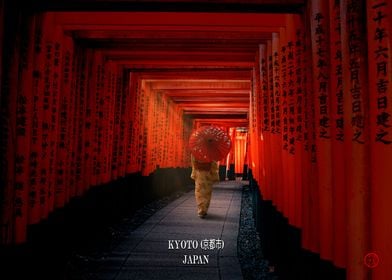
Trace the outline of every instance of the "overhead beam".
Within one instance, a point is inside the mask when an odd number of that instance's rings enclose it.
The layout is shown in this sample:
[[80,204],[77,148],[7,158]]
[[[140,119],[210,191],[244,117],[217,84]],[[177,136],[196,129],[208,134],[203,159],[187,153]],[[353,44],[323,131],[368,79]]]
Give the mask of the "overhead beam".
[[226,108],[210,108],[203,110],[200,108],[190,108],[188,111],[187,108],[183,108],[185,114],[201,114],[205,115],[209,114],[211,115],[215,114],[230,115],[241,115],[245,114],[249,111],[248,108],[230,108],[230,110],[229,110]]
[[250,90],[246,88],[226,88],[209,89],[204,88],[200,89],[191,88],[193,89],[186,88],[188,89],[169,89],[159,90],[159,92],[164,94],[168,96],[175,97],[191,96],[194,97],[207,97],[220,96],[232,98],[241,98],[245,96],[249,96]]
[[[174,79],[211,79],[212,76],[215,79],[227,80],[227,79],[231,80],[233,79],[246,80],[250,81],[252,77],[252,73],[250,70],[236,69],[223,68],[211,69],[198,69],[198,70],[179,68],[181,69],[177,69],[166,69],[165,70],[159,69],[146,69],[141,72],[138,72],[140,79],[153,80]],[[177,91],[174,89],[170,91],[173,92]]]
[[74,24],[70,25],[62,25],[63,31],[72,31],[74,38],[99,39],[113,38],[116,39],[152,39],[156,40],[167,39],[177,39],[181,38],[186,39],[204,39],[208,38],[238,40],[252,40],[269,39],[271,33],[278,32],[280,27],[261,27],[245,26],[243,27],[233,26],[170,26],[166,25],[162,26],[153,26],[149,25],[145,26],[137,25],[77,25]]
[[218,114],[200,113],[202,114],[194,113],[190,113],[192,114],[187,114],[188,116],[194,119],[238,119],[247,120],[248,118],[248,114],[244,113],[232,114]]
[[221,126],[243,127],[247,127],[250,125],[249,124],[248,120],[244,119],[219,119],[215,118],[211,119],[205,118],[207,119],[194,118],[193,120],[203,125],[206,124],[215,124]]
[[172,70],[176,70],[180,69],[193,71],[198,70],[214,70],[223,69],[221,70],[229,69],[233,70],[234,69],[238,69],[239,71],[246,70],[251,71],[254,65],[237,65],[233,64],[229,65],[219,65],[219,63],[213,64],[212,63],[206,64],[193,65],[185,64],[179,64],[175,65],[167,63],[163,63],[155,64],[152,62],[148,64],[143,64],[139,62],[116,62],[120,65],[125,68],[127,68],[131,71],[136,72],[140,72],[152,70],[153,71],[162,70],[160,71]]
[[249,53],[223,52],[196,52],[176,51],[172,51],[131,51],[126,54],[118,55],[111,55],[106,57],[109,59],[115,61],[119,61],[122,63],[125,61],[151,61],[155,62],[164,61],[176,63],[176,62],[197,61],[201,63],[204,62],[208,63],[221,61],[225,63],[238,63],[250,65],[250,64],[254,63],[255,57],[255,52]]
[[151,89],[156,90],[162,90],[169,89],[167,90],[178,89],[196,89],[194,90],[203,89],[207,89],[205,90],[214,89],[243,89],[250,90],[251,86],[250,81],[244,80],[219,80],[211,79],[197,80],[192,80],[187,80],[146,80],[146,82],[150,82],[151,86]]
[[200,61],[196,60],[178,61],[157,61],[149,60],[145,58],[140,58],[140,60],[117,60],[113,59],[113,61],[118,63],[127,67],[135,69],[156,68],[173,68],[184,67],[190,69],[194,69],[198,67],[205,68],[215,68],[220,67],[224,68],[225,67],[232,68],[236,67],[242,69],[251,69],[255,63],[243,61],[234,62],[236,61],[216,61],[218,60],[210,61]]
[[[107,11],[103,12],[54,12],[48,14],[53,16],[54,24],[65,25],[81,25],[85,26],[98,25],[123,25],[146,26],[192,26],[202,28],[213,26],[234,26],[238,28],[251,26],[253,28],[259,27],[263,28],[272,27],[284,27],[286,24],[286,16],[282,11],[282,14],[254,13],[249,14],[233,13],[207,13],[195,12],[187,13],[165,12],[113,12]],[[68,0],[65,2],[71,2]]]

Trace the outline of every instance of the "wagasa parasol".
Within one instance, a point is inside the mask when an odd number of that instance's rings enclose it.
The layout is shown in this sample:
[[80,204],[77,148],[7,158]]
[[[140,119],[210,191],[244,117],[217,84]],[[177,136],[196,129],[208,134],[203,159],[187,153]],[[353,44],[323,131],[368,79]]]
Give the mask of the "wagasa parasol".
[[218,127],[214,126],[203,126],[193,132],[189,140],[189,146],[192,154],[196,160],[203,162],[217,161],[223,159],[227,155],[230,150],[231,146],[231,141],[229,135],[223,130]]

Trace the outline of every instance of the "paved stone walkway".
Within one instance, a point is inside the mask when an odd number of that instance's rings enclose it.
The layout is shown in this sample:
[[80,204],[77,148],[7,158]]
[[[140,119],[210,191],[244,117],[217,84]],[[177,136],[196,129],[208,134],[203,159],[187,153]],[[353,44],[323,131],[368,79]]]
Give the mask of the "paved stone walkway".
[[[113,279],[117,280],[134,279],[200,279],[204,280],[227,279],[233,280],[242,279],[241,269],[237,256],[237,237],[238,233],[241,203],[241,187],[243,183],[239,181],[225,181],[214,185],[209,212],[205,219],[201,219],[197,216],[195,199],[193,191],[187,193],[160,210],[153,215],[134,231],[130,233],[126,240],[122,243],[104,260],[97,274],[99,279]],[[175,241],[172,243],[174,249],[169,249],[169,240],[195,240],[195,249],[176,249]],[[202,240],[223,240],[224,244],[223,249],[211,249],[207,250],[201,249]],[[205,263],[206,259],[202,255],[208,255],[208,263],[203,264],[183,264],[184,255],[190,256],[194,261],[193,254],[198,257]]]

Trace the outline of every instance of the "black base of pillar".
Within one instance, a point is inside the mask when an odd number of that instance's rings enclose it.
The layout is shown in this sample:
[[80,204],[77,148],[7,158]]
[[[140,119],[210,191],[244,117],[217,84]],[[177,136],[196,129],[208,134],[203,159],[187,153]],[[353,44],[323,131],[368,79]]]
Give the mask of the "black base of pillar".
[[[190,177],[191,168],[166,168],[157,170],[149,176],[143,176],[139,173],[131,174],[110,183],[92,188],[81,197],[73,198],[64,208],[58,209],[51,213],[48,219],[28,228],[28,240],[25,244],[12,246],[0,247],[0,260],[1,264],[0,279],[74,279],[64,274],[65,270],[72,271],[72,267],[67,267],[69,259],[76,260],[75,251],[79,254],[94,255],[96,246],[107,248],[111,248],[118,237],[112,235],[118,232],[131,230],[116,228],[124,218],[131,217],[133,213],[148,203],[177,191],[189,191],[194,182]],[[80,256],[80,262],[89,261]]]
[[301,248],[301,230],[288,224],[288,221],[275,207],[272,202],[264,200],[260,194],[258,184],[252,178],[250,185],[253,190],[253,203],[256,225],[261,241],[263,255],[275,269],[275,273],[278,275],[278,279],[309,280],[328,280],[332,279],[337,280],[345,280],[346,270],[335,267],[331,262],[320,259],[319,255],[308,251]]
[[248,180],[248,165],[246,164],[244,164],[242,178],[242,180]]
[[235,166],[234,164],[230,164],[229,167],[228,173],[227,174],[228,180],[235,180]]
[[225,181],[226,179],[226,166],[224,165],[220,165],[219,168],[219,175],[220,181]]

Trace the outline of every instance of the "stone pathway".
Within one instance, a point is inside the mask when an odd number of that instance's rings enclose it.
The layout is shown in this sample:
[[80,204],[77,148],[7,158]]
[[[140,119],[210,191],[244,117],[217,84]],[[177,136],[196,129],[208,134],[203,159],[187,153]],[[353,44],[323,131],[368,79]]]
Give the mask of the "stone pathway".
[[[242,187],[245,182],[235,181],[225,181],[214,185],[211,204],[208,214],[204,220],[197,217],[195,200],[193,191],[187,193],[160,210],[153,215],[134,231],[130,232],[125,241],[118,246],[102,261],[99,269],[96,273],[94,279],[113,279],[117,280],[134,279],[200,279],[204,280],[227,279],[233,280],[242,279],[241,270],[237,255],[237,240],[240,216]],[[201,244],[210,246],[217,243],[216,240],[222,240],[224,244],[223,249],[210,248],[206,250],[201,248]],[[175,240],[185,242],[195,241],[190,249],[181,249],[181,242],[177,250]],[[187,255],[187,264],[182,263]],[[213,241],[204,243],[203,240]]]

